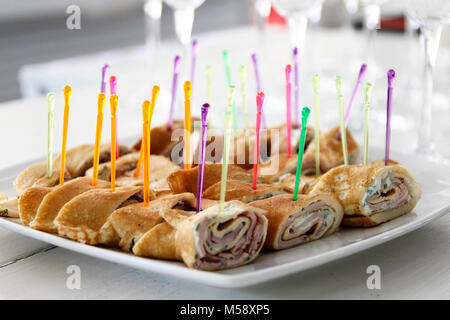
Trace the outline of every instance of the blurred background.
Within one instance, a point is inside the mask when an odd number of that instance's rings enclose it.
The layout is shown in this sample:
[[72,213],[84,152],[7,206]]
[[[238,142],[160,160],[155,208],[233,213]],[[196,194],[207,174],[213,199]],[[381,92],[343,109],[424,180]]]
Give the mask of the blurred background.
[[[285,65],[294,64],[293,47],[299,50],[299,85],[298,106],[313,105],[313,92],[311,78],[316,73],[320,75],[320,127],[330,127],[337,124],[338,115],[334,79],[336,75],[342,75],[345,108],[349,105],[361,65],[367,62],[368,68],[362,82],[371,81],[374,85],[371,108],[371,135],[381,143],[385,134],[387,81],[386,74],[391,67],[396,71],[392,126],[394,143],[405,146],[405,150],[416,150],[425,144],[430,144],[430,135],[443,146],[450,140],[450,127],[447,123],[449,108],[450,35],[446,26],[449,14],[443,4],[450,1],[438,0],[221,0],[98,0],[94,1],[84,0],[0,0],[0,101],[41,97],[51,90],[61,96],[63,85],[71,84],[75,103],[95,105],[100,86],[101,67],[108,62],[112,74],[117,75],[121,109],[131,118],[138,117],[143,99],[149,99],[152,85],[157,84],[161,87],[158,118],[167,119],[171,95],[174,56],[179,54],[182,59],[180,80],[177,85],[176,115],[182,116],[182,82],[195,78],[193,86],[193,115],[199,115],[201,104],[209,100],[216,110],[213,119],[219,127],[222,123],[221,111],[225,111],[227,80],[221,51],[228,50],[231,62],[231,78],[237,88],[236,103],[238,110],[243,104],[239,67],[246,66],[250,123],[254,123],[254,96],[259,86],[266,94],[265,114],[271,123],[285,120]],[[362,133],[362,90],[358,90],[349,126],[357,135]],[[431,95],[423,72],[428,63],[425,53],[433,56],[433,90]],[[430,21],[438,21],[432,27],[440,33],[425,45],[423,27]],[[193,68],[191,43],[198,39],[198,54]],[[251,57],[254,52],[258,59],[258,80]],[[138,136],[139,130],[134,128],[118,133]],[[209,88],[205,69],[211,67],[211,84]],[[419,132],[427,131],[427,141],[420,141]],[[428,110],[432,103],[433,123],[428,120]],[[416,12],[429,13],[425,20]],[[446,153],[447,149],[441,148],[439,153]]]

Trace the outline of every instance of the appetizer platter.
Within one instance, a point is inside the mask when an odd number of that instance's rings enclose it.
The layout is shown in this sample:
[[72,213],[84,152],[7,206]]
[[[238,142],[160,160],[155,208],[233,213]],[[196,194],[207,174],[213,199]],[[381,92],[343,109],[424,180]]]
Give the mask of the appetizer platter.
[[[389,69],[385,154],[372,147],[370,162],[368,134],[371,83],[364,85],[364,140],[359,144],[347,127],[354,98],[344,114],[341,77],[336,77],[338,126],[322,132],[319,127],[318,76],[313,76],[314,98],[314,127],[308,124],[310,109],[291,106],[291,65],[286,66],[286,122],[269,126],[263,116],[264,92],[256,93],[256,122],[254,127],[249,126],[245,70],[241,68],[244,126],[239,128],[235,100],[236,88],[229,79],[228,106],[224,114],[224,130],[220,133],[208,133],[208,116],[211,106],[206,102],[201,108],[201,118],[191,117],[191,80],[184,83],[184,119],[173,119],[177,77],[180,60],[177,56],[174,63],[174,71],[171,110],[168,122],[159,126],[151,127],[159,90],[158,85],[153,87],[151,98],[142,104],[142,137],[132,142],[117,141],[117,110],[119,105],[115,77],[110,78],[111,137],[102,140],[103,112],[106,101],[106,78],[108,67],[103,68],[101,91],[98,96],[97,122],[94,143],[66,149],[71,91],[70,85],[64,88],[64,113],[61,152],[53,159],[53,114],[55,94],[47,95],[48,109],[47,160],[0,171],[2,196],[0,203],[0,226],[61,247],[121,264],[215,286],[236,287],[256,284],[322,264],[374,246],[416,229],[447,212],[450,206],[446,199],[450,191],[449,184],[436,181],[440,166],[430,165],[423,159],[413,159],[400,154],[390,154],[390,121],[394,73]],[[191,137],[195,130],[194,121],[201,122],[200,140],[196,144]],[[182,130],[182,140],[172,138],[177,130]],[[230,68],[228,53],[224,52],[225,67]],[[364,64],[360,71],[360,78],[366,69]],[[359,78],[354,93],[359,90]],[[295,110],[295,122],[290,119]]]

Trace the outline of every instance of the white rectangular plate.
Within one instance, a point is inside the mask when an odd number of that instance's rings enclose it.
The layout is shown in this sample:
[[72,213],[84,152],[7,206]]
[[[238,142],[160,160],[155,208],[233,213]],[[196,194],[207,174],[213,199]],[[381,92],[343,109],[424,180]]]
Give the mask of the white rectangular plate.
[[[23,226],[16,219],[0,218],[0,226],[15,232],[64,248],[102,259],[136,268],[213,286],[222,287],[245,287],[288,275],[321,265],[375,246],[417,229],[450,211],[450,167],[429,162],[423,158],[409,155],[394,154],[393,158],[406,166],[422,186],[422,198],[413,212],[377,227],[360,229],[344,229],[331,236],[300,246],[277,252],[262,252],[253,263],[239,268],[216,272],[201,271],[187,268],[183,263],[142,258],[117,250],[87,245]],[[0,171],[0,190],[13,196],[12,183],[17,173],[30,164],[27,163]],[[372,148],[373,159],[380,159],[382,155],[381,149]]]

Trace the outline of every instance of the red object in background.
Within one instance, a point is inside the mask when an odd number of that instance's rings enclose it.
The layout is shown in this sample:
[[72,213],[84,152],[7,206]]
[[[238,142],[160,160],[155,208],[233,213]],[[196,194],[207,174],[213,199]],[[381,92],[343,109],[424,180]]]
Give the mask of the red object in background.
[[272,5],[270,14],[268,17],[266,21],[266,23],[271,24],[285,25],[286,23],[286,19],[277,13],[273,7]]
[[405,24],[406,24],[405,18],[403,17],[392,17],[388,18],[382,18],[380,22],[380,28],[384,30],[393,30],[404,31],[406,28]]

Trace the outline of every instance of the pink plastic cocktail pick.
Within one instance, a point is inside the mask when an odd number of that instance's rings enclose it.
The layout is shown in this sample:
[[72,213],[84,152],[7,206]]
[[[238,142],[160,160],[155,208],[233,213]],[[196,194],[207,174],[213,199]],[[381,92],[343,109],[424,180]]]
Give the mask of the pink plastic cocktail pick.
[[262,110],[264,99],[264,93],[262,92],[258,92],[256,98],[257,107],[256,128],[256,139],[254,149],[253,170],[253,182],[252,187],[255,191],[257,187],[257,174],[258,170],[259,152],[260,129],[261,125],[261,120]]
[[287,150],[288,158],[291,158],[292,154],[291,143],[291,132],[292,128],[291,109],[291,89],[292,85],[291,78],[292,66],[288,64],[285,68],[286,84],[286,128]]
[[[117,80],[115,76],[113,76],[115,75],[111,76],[109,80],[110,86],[110,94],[113,95],[117,94]],[[117,117],[116,119],[116,160],[119,156],[119,146],[117,130]]]

